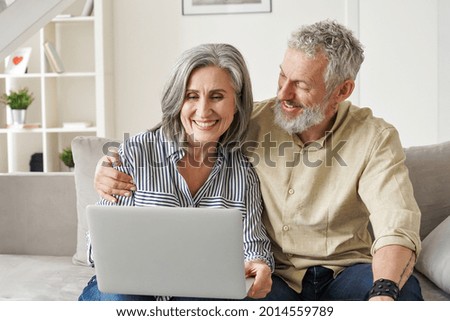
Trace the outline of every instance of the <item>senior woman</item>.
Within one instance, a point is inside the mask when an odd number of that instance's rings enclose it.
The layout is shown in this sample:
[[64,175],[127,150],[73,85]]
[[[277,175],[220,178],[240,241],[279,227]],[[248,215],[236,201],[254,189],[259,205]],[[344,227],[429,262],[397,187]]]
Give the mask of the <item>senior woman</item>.
[[[133,177],[137,189],[130,197],[118,196],[115,203],[102,198],[101,205],[150,206],[208,207],[237,208],[241,210],[243,217],[245,269],[247,276],[254,276],[255,280],[248,294],[248,298],[263,298],[271,291],[271,273],[274,265],[269,240],[261,221],[262,204],[258,176],[239,148],[239,142],[244,141],[253,107],[253,101],[250,78],[244,59],[237,49],[227,44],[204,44],[185,51],[175,65],[163,92],[162,105],[162,122],[154,129],[132,137],[125,141],[119,149],[121,163],[117,168]],[[181,300],[186,298],[145,296],[101,293],[98,289],[96,279],[94,275],[80,296],[79,300]]]

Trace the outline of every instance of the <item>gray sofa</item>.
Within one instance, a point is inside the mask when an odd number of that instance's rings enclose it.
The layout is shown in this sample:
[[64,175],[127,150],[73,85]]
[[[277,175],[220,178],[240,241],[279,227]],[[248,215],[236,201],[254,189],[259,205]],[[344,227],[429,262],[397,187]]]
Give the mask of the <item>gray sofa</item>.
[[[92,185],[95,163],[103,152],[104,145],[108,140],[92,137],[79,137],[74,140],[72,145],[76,166],[75,173],[35,174],[4,174],[0,176],[0,300],[76,300],[87,282],[94,273],[93,269],[85,265],[86,248],[84,236],[87,229],[84,210],[85,206],[96,201],[97,197]],[[407,161],[417,200],[422,211],[421,236],[423,240],[423,249],[415,273],[421,282],[424,298],[428,300],[450,300],[450,243],[448,239],[450,232],[450,142],[440,144],[406,149]]]
[[93,273],[92,268],[84,266],[73,264],[72,260],[76,247],[77,216],[75,187],[73,174],[53,174],[32,173],[20,175],[16,174],[0,175],[0,300],[76,300],[82,289]]

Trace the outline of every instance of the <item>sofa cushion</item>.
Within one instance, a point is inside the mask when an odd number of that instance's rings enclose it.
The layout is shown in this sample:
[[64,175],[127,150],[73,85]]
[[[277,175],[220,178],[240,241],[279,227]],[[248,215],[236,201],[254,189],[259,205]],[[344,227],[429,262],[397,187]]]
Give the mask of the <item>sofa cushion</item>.
[[449,215],[450,211],[450,142],[444,142],[444,143],[406,148],[405,150],[406,158],[406,163],[414,190],[414,194],[422,214],[420,235],[422,240],[438,225]]
[[73,263],[81,265],[88,265],[87,260],[87,243],[86,236],[88,230],[86,216],[86,209],[87,205],[96,203],[100,198],[94,188],[93,183],[96,165],[101,157],[106,154],[109,146],[119,146],[113,140],[99,137],[85,136],[80,136],[73,139],[72,144],[72,150],[75,166],[74,172],[77,201],[77,214],[78,218],[77,235],[77,246],[75,254],[73,256]]
[[94,273],[94,269],[89,267],[79,266],[72,264],[70,256],[47,256],[25,255],[0,255],[0,301],[8,300],[17,301],[21,300],[32,301],[73,301],[77,300],[83,289]]
[[417,261],[416,269],[426,276],[444,291],[450,294],[450,244],[449,240],[450,236],[450,215],[424,239],[422,243],[422,251]]
[[20,173],[0,174],[0,253],[7,254],[52,255],[65,256],[72,255],[75,250],[77,220],[74,178],[72,173],[34,173]]

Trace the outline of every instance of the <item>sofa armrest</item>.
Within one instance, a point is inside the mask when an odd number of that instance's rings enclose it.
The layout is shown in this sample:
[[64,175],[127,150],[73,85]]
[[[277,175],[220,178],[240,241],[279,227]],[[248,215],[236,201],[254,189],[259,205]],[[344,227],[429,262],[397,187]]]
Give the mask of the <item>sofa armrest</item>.
[[76,197],[73,173],[23,173],[19,174],[0,174],[0,254],[56,255],[60,256],[73,254],[76,247],[77,215],[76,210]]

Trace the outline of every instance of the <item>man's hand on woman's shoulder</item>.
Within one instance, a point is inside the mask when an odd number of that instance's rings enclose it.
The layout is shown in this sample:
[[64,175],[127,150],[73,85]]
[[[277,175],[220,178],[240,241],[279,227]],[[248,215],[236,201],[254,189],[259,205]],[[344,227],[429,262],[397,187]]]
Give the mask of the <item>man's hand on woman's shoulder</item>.
[[117,153],[113,153],[109,156],[103,156],[97,163],[94,180],[94,188],[101,197],[110,202],[117,202],[116,196],[130,196],[132,192],[136,190],[136,186],[134,184],[131,176],[119,171],[113,167],[120,165],[119,157]]

